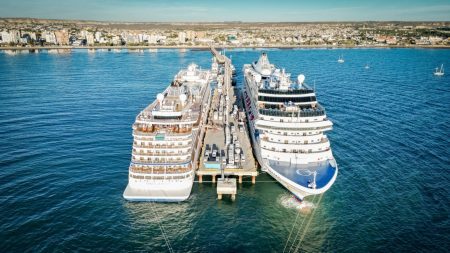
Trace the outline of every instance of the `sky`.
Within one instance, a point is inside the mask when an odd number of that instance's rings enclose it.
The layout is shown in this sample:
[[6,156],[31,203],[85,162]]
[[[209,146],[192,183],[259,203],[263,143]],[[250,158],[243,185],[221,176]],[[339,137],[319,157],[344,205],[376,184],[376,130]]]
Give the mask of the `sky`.
[[304,22],[327,21],[450,21],[450,0],[374,0],[370,1],[362,0],[274,0],[225,0],[219,1],[209,0],[100,0],[0,0],[0,17],[4,18],[11,17],[30,17],[35,18],[89,20],[108,21],[153,22],[213,22],[232,21],[255,22]]

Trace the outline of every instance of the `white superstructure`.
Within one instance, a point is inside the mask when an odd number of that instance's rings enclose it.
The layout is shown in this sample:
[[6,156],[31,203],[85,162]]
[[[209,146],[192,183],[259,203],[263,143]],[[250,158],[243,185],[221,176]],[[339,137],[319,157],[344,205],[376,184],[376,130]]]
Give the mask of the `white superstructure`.
[[300,199],[310,195],[319,194],[324,192],[331,187],[337,175],[338,169],[330,148],[330,143],[324,132],[332,129],[332,123],[326,116],[324,108],[317,102],[315,92],[304,83],[305,76],[299,75],[296,81],[292,81],[289,74],[282,69],[278,69],[268,61],[267,55],[263,53],[257,62],[244,65],[244,105],[247,113],[254,151],[263,171],[266,171]]
[[191,63],[186,70],[182,70],[175,76],[174,80],[165,91],[157,95],[157,100],[139,113],[133,125],[133,146],[132,157],[129,169],[129,180],[128,185],[123,195],[125,199],[137,201],[183,201],[189,197],[193,183],[198,157],[201,146],[200,140],[203,135],[202,126],[206,121],[206,114],[209,109],[211,96],[210,81],[210,71],[200,70],[197,65]]

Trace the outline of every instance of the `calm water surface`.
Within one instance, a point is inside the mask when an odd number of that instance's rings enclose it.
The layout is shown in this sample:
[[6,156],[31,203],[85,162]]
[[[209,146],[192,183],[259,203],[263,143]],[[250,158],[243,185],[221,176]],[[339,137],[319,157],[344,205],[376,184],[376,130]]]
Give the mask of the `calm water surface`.
[[[442,63],[450,70],[450,50],[392,49],[362,49],[340,50],[313,49],[309,50],[268,50],[270,60],[294,75],[305,74],[307,83],[316,86],[319,101],[324,105],[335,126],[333,131],[328,133],[340,170],[336,183],[321,199],[311,197],[306,200],[316,204],[315,213],[300,213],[293,207],[289,193],[265,174],[259,175],[256,186],[248,182],[239,187],[237,201],[217,201],[214,184],[208,183],[194,185],[191,197],[186,202],[169,204],[129,203],[121,197],[126,184],[132,143],[131,126],[136,115],[165,88],[179,69],[194,61],[204,68],[209,68],[211,55],[206,51],[161,50],[156,53],[106,52],[89,53],[81,50],[66,54],[52,54],[46,53],[9,55],[0,51],[0,252],[97,251],[136,251],[161,252],[168,251],[164,235],[175,252],[280,252],[298,249],[303,252],[389,252],[400,251],[445,252],[450,248],[450,140],[450,74],[438,78],[432,75],[434,68]],[[242,65],[258,58],[260,50],[230,50],[239,77],[238,84],[242,84]],[[338,64],[337,59],[343,53],[345,64]]]

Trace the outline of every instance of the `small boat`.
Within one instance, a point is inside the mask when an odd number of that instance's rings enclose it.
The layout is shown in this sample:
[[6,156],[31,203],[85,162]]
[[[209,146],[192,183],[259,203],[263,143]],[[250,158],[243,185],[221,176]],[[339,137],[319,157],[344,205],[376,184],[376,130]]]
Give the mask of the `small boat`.
[[366,64],[364,68],[367,69],[371,68],[370,67],[369,64]]
[[434,73],[435,76],[443,76],[444,74],[443,64],[441,64],[441,68],[439,69],[437,66]]
[[341,55],[338,60],[338,63],[344,63],[344,59],[342,55]]

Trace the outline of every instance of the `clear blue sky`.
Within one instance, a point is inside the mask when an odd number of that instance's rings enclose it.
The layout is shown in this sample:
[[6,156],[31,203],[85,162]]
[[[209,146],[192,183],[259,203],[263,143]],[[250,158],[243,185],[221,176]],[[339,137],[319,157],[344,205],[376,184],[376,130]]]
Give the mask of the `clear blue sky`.
[[370,1],[360,0],[277,0],[273,1],[261,0],[224,0],[220,1],[192,0],[92,0],[0,0],[0,17],[26,17],[60,19],[76,19],[126,21],[157,21],[161,22],[174,21],[263,21],[267,22],[288,21],[362,21],[366,20],[381,21],[389,21],[393,20],[402,21],[450,21],[450,0],[374,0]]

